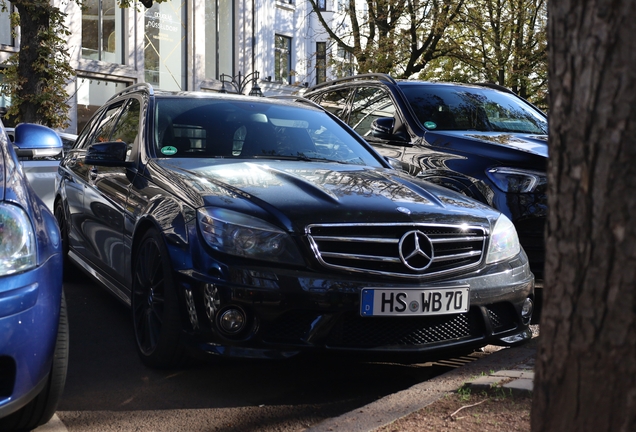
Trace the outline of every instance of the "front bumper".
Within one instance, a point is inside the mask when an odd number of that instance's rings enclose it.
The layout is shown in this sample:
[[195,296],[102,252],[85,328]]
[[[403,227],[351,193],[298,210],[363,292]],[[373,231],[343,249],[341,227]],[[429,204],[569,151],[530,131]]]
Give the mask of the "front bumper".
[[[302,352],[320,351],[396,357],[403,355],[425,357],[444,356],[454,351],[467,351],[490,344],[507,345],[530,339],[529,316],[522,316],[523,303],[534,298],[534,276],[530,271],[525,253],[521,252],[516,258],[461,277],[447,278],[431,282],[420,282],[328,274],[320,274],[298,271],[278,271],[272,268],[230,267],[227,279],[215,278],[193,271],[181,271],[177,276],[182,304],[183,327],[188,344],[197,351],[232,357],[283,358]],[[464,285],[469,287],[470,307],[468,313],[428,316],[362,317],[360,313],[360,293],[363,288],[438,288],[448,286]],[[226,331],[221,324],[224,314],[235,310],[244,316],[240,329],[235,332]]]
[[0,278],[0,371],[0,417],[4,417],[19,409],[39,393],[46,383],[52,364],[58,328],[62,290],[62,275],[59,270],[62,265],[61,254],[56,254],[39,267],[30,271]]

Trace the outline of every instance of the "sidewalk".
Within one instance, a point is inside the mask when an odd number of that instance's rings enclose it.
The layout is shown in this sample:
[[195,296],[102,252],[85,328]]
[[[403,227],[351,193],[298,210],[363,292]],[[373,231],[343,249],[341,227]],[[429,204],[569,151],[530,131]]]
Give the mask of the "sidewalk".
[[469,386],[474,393],[497,386],[519,395],[533,392],[534,365],[538,340],[536,336],[528,343],[518,347],[510,348],[486,347],[486,351],[491,353],[477,360],[450,371],[433,379],[423,382],[403,391],[393,394],[360,408],[335,418],[326,420],[306,431],[308,432],[331,432],[336,431],[359,432],[371,432],[423,408],[450,393],[455,392],[464,385]]

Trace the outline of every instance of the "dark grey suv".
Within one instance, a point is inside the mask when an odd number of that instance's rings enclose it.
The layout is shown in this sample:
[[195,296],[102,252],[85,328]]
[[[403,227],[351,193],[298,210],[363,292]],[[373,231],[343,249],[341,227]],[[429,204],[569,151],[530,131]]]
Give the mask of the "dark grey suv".
[[546,172],[548,152],[547,135],[547,117],[542,111],[505,88],[489,84],[471,85],[451,83],[397,80],[383,74],[368,74],[331,81],[311,88],[303,95],[345,121],[396,166],[418,177],[453,189],[489,205],[504,213],[513,221],[539,286],[543,278],[544,246],[543,234],[547,209],[546,186]]

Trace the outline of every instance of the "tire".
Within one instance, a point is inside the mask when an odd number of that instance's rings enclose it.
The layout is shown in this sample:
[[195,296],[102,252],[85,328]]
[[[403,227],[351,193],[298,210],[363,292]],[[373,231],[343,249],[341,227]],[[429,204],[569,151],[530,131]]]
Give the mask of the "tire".
[[133,278],[131,298],[131,307],[137,350],[142,362],[149,367],[161,369],[175,368],[183,365],[186,358],[185,350],[182,341],[182,331],[178,297],[176,292],[172,268],[167,249],[160,234],[156,230],[152,229],[146,232],[135,251],[133,266]]
[[54,215],[60,231],[62,245],[63,263],[63,282],[74,282],[78,280],[78,277],[81,272],[78,268],[73,265],[68,256],[69,249],[68,224],[66,218],[62,200],[58,200],[54,209]]
[[63,392],[66,379],[68,363],[69,338],[68,321],[65,297],[62,293],[59,323],[53,361],[47,384],[33,400],[16,412],[0,420],[0,430],[13,432],[30,431],[48,422],[54,415]]

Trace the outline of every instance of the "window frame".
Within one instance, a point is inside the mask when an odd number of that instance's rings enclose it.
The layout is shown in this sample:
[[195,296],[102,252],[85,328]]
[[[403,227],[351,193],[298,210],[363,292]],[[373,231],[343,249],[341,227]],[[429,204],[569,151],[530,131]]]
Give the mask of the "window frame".
[[[275,44],[274,48],[275,52],[274,67],[275,72],[274,76],[275,82],[287,82],[287,84],[292,84],[291,63],[292,65],[292,38],[285,35],[275,34]],[[283,64],[283,55],[287,64],[286,75],[283,74],[282,66]],[[280,42],[284,42],[285,46],[281,46]]]
[[[97,47],[96,52],[98,58],[94,59],[84,54],[84,49],[92,49],[84,45],[84,29],[85,13],[82,9],[81,44],[80,42],[81,58],[88,60],[106,61],[106,53],[115,55],[114,61],[108,63],[119,64],[125,64],[124,42],[125,28],[125,17],[123,8],[119,8],[117,0],[113,0],[114,6],[114,10],[113,17],[114,21],[113,33],[115,36],[115,46],[113,52],[108,51],[104,43],[105,27],[105,13],[104,0],[94,0],[97,5],[97,24],[96,29]],[[119,16],[121,27],[118,33],[117,24],[117,14],[121,14]],[[117,46],[119,46],[120,55],[117,55]]]
[[326,82],[327,58],[327,42],[316,42],[316,68],[315,66],[316,74],[316,84],[320,84]]

